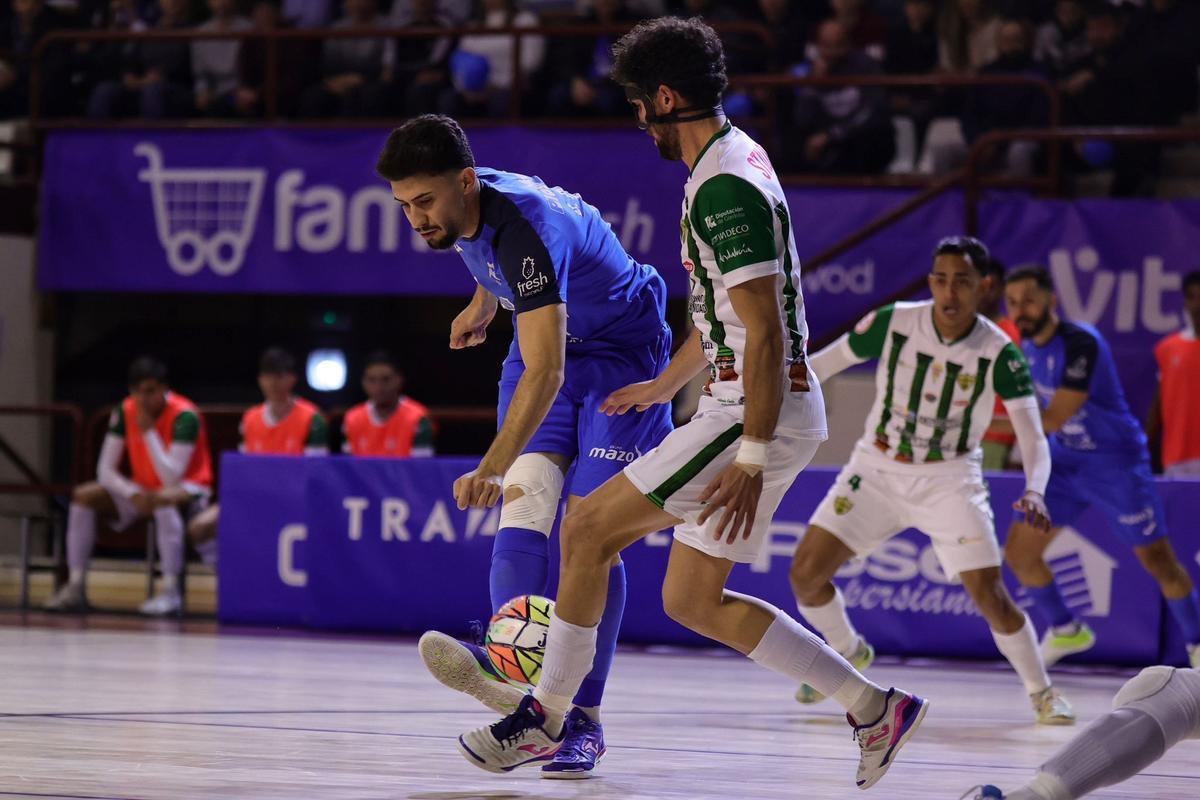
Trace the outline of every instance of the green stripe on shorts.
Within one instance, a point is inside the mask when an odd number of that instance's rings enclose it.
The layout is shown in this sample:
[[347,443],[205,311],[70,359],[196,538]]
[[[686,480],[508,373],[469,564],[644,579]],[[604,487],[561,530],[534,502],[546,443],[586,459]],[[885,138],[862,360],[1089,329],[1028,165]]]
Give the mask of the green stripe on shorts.
[[655,489],[647,495],[648,499],[660,508],[664,508],[667,499],[693,479],[722,452],[742,435],[743,427],[742,423],[736,423],[706,446],[701,451]]

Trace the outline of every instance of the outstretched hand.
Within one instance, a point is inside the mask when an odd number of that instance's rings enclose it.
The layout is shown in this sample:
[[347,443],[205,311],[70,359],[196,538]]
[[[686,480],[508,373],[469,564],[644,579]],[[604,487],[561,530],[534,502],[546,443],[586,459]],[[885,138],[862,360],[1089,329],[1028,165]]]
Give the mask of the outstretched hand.
[[1043,497],[1039,493],[1032,491],[1027,491],[1021,498],[1014,503],[1013,508],[1025,514],[1025,523],[1042,532],[1048,532],[1052,525],[1049,513]]

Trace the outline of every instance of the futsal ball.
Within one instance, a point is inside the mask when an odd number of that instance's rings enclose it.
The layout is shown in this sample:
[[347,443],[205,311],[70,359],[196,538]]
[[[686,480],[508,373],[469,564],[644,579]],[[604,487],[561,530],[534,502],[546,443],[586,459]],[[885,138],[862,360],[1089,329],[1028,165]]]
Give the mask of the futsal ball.
[[485,646],[492,664],[501,675],[514,684],[525,685],[536,685],[541,671],[548,628],[554,602],[547,598],[535,595],[525,595],[514,598],[503,605],[490,621],[485,639]]

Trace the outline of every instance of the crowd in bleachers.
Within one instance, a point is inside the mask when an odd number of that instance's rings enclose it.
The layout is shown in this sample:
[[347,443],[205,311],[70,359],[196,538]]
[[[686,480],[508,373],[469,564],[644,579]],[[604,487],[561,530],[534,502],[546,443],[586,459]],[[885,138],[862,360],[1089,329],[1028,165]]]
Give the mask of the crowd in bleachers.
[[[283,40],[277,46],[278,112],[291,118],[404,117],[433,111],[466,117],[505,115],[516,100],[524,116],[608,116],[625,113],[624,95],[608,78],[614,35],[524,36],[515,62],[513,36],[485,33],[490,29],[578,23],[626,24],[660,14],[699,15],[714,23],[741,21],[763,24],[774,41],[746,31],[723,33],[731,74],[789,73],[800,76],[947,75],[1014,75],[1041,78],[1056,84],[1063,98],[1062,123],[1086,125],[1171,125],[1197,109],[1200,4],[1193,0],[691,0],[458,0],[5,0],[0,7],[0,120],[28,114],[30,55],[40,36],[57,29],[246,31],[434,28],[432,35]],[[735,116],[773,108],[782,134],[776,158],[787,171],[879,173],[893,161],[897,137],[928,145],[908,148],[910,161],[923,156],[923,172],[942,172],[962,164],[969,143],[989,130],[1046,125],[1050,106],[1045,94],[1032,86],[979,89],[795,88],[769,96],[761,89],[735,91],[725,102]],[[251,40],[119,41],[61,44],[44,55],[43,111],[50,116],[113,118],[261,117],[266,107],[268,45]],[[1032,172],[1038,148],[1018,141],[997,155],[997,165],[1018,176]]]

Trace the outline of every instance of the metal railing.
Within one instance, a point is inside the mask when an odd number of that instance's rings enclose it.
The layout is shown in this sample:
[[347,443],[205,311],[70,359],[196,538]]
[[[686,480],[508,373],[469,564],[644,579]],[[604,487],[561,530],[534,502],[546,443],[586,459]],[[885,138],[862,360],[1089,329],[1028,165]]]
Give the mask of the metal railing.
[[[804,269],[813,269],[867,240],[873,235],[943,192],[961,186],[964,191],[964,231],[970,235],[978,235],[980,208],[984,190],[988,185],[979,167],[995,146],[1012,141],[1034,141],[1058,145],[1096,140],[1127,144],[1160,144],[1186,142],[1200,142],[1200,127],[1174,128],[1109,128],[1067,127],[1052,129],[1031,129],[989,132],[980,137],[971,148],[964,168],[846,237],[807,261]],[[927,277],[923,274],[881,301],[881,305],[910,298],[926,285]],[[852,328],[856,321],[850,320],[811,344],[814,351],[832,342]]]
[[[36,126],[44,125],[42,110],[45,54],[49,48],[66,43],[76,44],[121,41],[180,41],[187,42],[209,40],[232,41],[262,40],[266,47],[264,86],[266,121],[278,122],[279,44],[290,41],[321,41],[331,39],[378,39],[402,41],[416,39],[455,40],[465,36],[480,37],[506,36],[513,38],[511,95],[509,99],[508,122],[523,119],[521,108],[522,93],[525,87],[525,76],[521,64],[522,41],[532,37],[579,38],[601,36],[618,36],[628,32],[634,24],[588,24],[542,25],[531,27],[484,28],[480,26],[319,29],[287,29],[226,32],[187,30],[129,32],[104,30],[90,31],[59,30],[48,33],[34,46],[31,65],[30,116]],[[719,34],[743,34],[757,37],[767,49],[774,49],[775,36],[767,26],[754,22],[729,21],[712,23]],[[236,120],[204,120],[204,126],[238,125]],[[356,120],[356,126],[370,121]],[[589,120],[593,127],[598,120]]]
[[964,229],[973,235],[979,228],[979,207],[984,185],[981,180],[980,166],[994,146],[1018,140],[1053,144],[1052,151],[1057,150],[1060,144],[1094,140],[1100,140],[1124,144],[1136,143],[1153,144],[1188,142],[1200,142],[1200,127],[1158,128],[1144,128],[1126,127],[1122,128],[1064,127],[1065,128],[994,131],[982,135],[971,148],[964,171]]
[[[30,592],[30,574],[33,569],[55,570],[59,567],[62,555],[61,538],[58,534],[65,518],[66,501],[79,477],[79,456],[82,446],[83,412],[74,404],[48,404],[44,405],[0,405],[0,418],[30,418],[68,423],[70,433],[70,458],[66,468],[67,482],[56,482],[49,476],[43,476],[0,434],[0,453],[25,480],[21,482],[0,482],[0,496],[33,497],[44,501],[44,511],[36,512],[28,509],[13,511],[7,509],[0,511],[0,516],[17,520],[19,535],[19,607],[28,608]],[[35,556],[33,544],[33,525],[35,521],[44,524],[47,531],[47,555]],[[54,431],[50,430],[50,441],[54,441]]]
[[41,496],[49,498],[57,496],[69,495],[79,476],[79,461],[82,450],[83,414],[77,405],[56,403],[43,405],[12,405],[0,406],[0,417],[26,417],[66,421],[70,423],[71,441],[71,461],[67,468],[70,479],[68,483],[55,482],[47,476],[42,475],[0,434],[0,454],[25,478],[23,482],[0,482],[0,494]]

